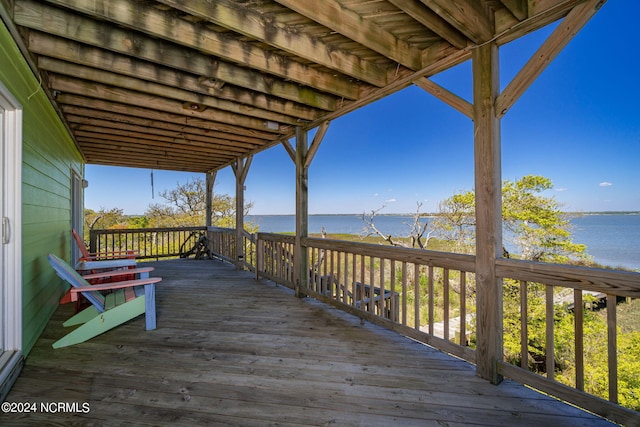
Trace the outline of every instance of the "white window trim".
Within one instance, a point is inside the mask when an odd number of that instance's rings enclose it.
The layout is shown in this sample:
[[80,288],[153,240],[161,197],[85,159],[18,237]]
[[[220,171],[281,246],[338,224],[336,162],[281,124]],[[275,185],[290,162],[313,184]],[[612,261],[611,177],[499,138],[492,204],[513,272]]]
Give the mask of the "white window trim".
[[6,285],[1,301],[4,305],[4,351],[14,351],[20,353],[22,349],[22,248],[21,196],[22,148],[22,107],[0,81],[0,105],[5,110],[3,116],[4,121],[3,125],[5,142],[2,168],[5,175],[5,179],[3,191],[6,196],[3,208],[4,214],[9,220],[10,238],[4,249],[5,261],[6,261],[3,280]]

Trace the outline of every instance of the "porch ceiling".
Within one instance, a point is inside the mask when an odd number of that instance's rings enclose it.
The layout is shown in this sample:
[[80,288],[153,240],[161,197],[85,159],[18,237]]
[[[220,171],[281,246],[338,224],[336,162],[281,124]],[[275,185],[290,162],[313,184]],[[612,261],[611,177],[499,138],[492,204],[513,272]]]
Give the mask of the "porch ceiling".
[[227,0],[205,1],[165,0],[7,0],[13,6],[11,12],[33,64],[42,77],[42,83],[71,132],[87,163],[200,172],[219,169],[242,157],[260,151],[293,136],[296,126],[311,128],[396,91],[467,60],[473,47],[495,39],[501,45],[562,18],[583,1],[577,0],[323,0]]

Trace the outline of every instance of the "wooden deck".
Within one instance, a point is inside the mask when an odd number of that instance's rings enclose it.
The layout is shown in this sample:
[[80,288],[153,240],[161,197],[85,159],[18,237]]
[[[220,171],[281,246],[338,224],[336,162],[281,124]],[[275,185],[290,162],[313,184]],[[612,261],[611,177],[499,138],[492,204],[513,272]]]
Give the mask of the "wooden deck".
[[[88,342],[69,348],[53,350],[50,345],[63,334],[61,322],[70,316],[72,306],[60,306],[27,360],[24,370],[6,401],[38,404],[36,414],[0,414],[0,425],[237,425],[392,426],[407,425],[596,426],[612,424],[508,380],[496,387],[475,376],[474,368],[467,363],[386,330],[309,299],[296,299],[288,289],[252,279],[251,273],[237,271],[217,261],[173,260],[150,263],[164,279],[157,287],[158,329],[146,333],[142,316]],[[80,413],[42,413],[40,402],[77,404]]]

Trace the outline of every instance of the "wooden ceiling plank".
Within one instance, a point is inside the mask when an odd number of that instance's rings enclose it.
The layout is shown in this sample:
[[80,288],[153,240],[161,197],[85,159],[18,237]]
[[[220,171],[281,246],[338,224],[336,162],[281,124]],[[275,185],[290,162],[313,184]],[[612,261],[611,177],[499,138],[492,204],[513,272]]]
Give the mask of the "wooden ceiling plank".
[[128,167],[145,169],[177,171],[181,172],[204,173],[208,170],[205,168],[219,168],[221,163],[213,161],[206,163],[180,162],[173,159],[153,159],[153,161],[145,162],[143,157],[139,155],[131,155],[127,157],[118,157],[112,158],[104,156],[100,153],[93,153],[88,159],[86,164],[96,164],[110,166]]
[[318,2],[291,0],[274,0],[278,3],[369,48],[413,70],[422,69],[420,50],[407,43],[369,20],[363,20],[361,16],[339,4],[334,0],[325,0]]
[[98,111],[103,111],[139,119],[146,119],[172,123],[178,126],[190,126],[202,129],[207,132],[217,132],[227,134],[229,139],[246,137],[258,138],[264,140],[270,140],[280,137],[271,133],[251,129],[247,129],[214,120],[201,118],[193,116],[189,116],[156,110],[150,110],[142,107],[103,100],[72,94],[60,93],[57,98],[58,103],[61,105],[64,112],[70,107],[76,107],[80,109],[90,109]]
[[[158,0],[162,3],[203,19],[265,43],[357,79],[379,87],[385,86],[388,82],[386,72],[380,65],[356,56],[346,51],[327,45],[322,41],[299,31],[292,31],[279,25],[273,21],[240,4],[225,0],[218,0],[214,2],[186,2],[179,0]],[[247,57],[245,47],[244,51],[239,52],[237,58]],[[325,2],[315,2],[320,5]]]
[[180,87],[186,90],[244,104],[290,116],[311,120],[317,118],[321,110],[280,98],[273,97],[259,92],[247,90],[208,78],[200,77],[156,64],[61,38],[44,34],[37,31],[31,31],[29,35],[29,48],[32,53],[50,57],[69,62],[83,65],[149,81],[171,87]]
[[[219,121],[237,126],[264,131],[270,131],[264,120],[236,114],[221,110],[210,108],[193,110],[190,103],[186,104],[161,97],[105,85],[98,83],[85,82],[62,76],[50,76],[50,87],[55,90],[131,105],[144,105],[151,109],[192,116]],[[286,133],[286,126],[281,125],[276,129],[272,129],[273,133]]]
[[465,48],[470,42],[469,40],[446,21],[430,9],[423,6],[416,0],[389,0],[389,2],[406,13],[414,19],[444,39],[453,46],[459,49]]
[[[338,80],[333,74],[315,70],[288,57],[284,57],[276,52],[267,52],[260,48],[208,29],[202,25],[178,18],[169,11],[163,11],[144,3],[127,0],[48,0],[50,3],[65,7],[102,20],[107,20],[132,29],[219,57],[234,63],[239,63],[255,69],[303,84],[308,84],[310,72],[318,79],[322,79],[327,87]],[[269,21],[263,19],[257,14],[235,4],[218,0],[214,2],[197,1],[184,3],[169,1],[163,2],[173,7],[225,27],[231,22],[235,32],[239,26],[245,30],[238,32],[260,40],[269,40],[265,33],[282,30],[270,25]],[[301,57],[321,63],[318,59],[324,59],[324,65],[348,76],[379,86],[386,84],[384,73],[374,64],[363,61],[347,52],[332,51],[329,47],[318,46],[318,41],[307,40],[302,36],[289,43],[283,43],[290,49],[284,49]],[[307,48],[315,49],[312,58],[304,54]],[[323,58],[314,58],[322,50],[327,51]],[[264,37],[256,37],[255,30]],[[254,16],[246,16],[250,12]],[[221,17],[225,22],[218,21]],[[304,45],[298,46],[301,41]]]
[[[81,144],[89,156],[99,153],[103,156],[112,158],[125,157],[135,154],[147,156],[153,161],[159,159],[171,159],[177,162],[197,164],[209,164],[212,162],[221,163],[229,161],[233,157],[220,155],[215,153],[208,155],[204,155],[201,153],[192,153],[184,150],[176,149],[167,149],[149,146],[142,141],[136,141],[132,139],[127,141],[103,140],[100,135],[88,135],[80,138]],[[149,153],[150,149],[154,152]]]
[[226,162],[238,157],[228,154],[223,154],[214,151],[206,152],[192,150],[187,147],[177,144],[173,147],[169,146],[161,146],[149,144],[147,140],[130,137],[123,137],[116,139],[114,135],[84,133],[78,136],[78,137],[87,153],[95,153],[100,151],[113,157],[121,156],[125,153],[137,152],[153,158],[171,157],[177,160],[207,164],[213,159],[219,162]]
[[602,5],[602,0],[588,0],[574,8],[556,28],[496,99],[496,112],[501,118],[507,112],[526,90],[580,30],[595,14]]
[[263,146],[267,141],[254,138],[248,138],[237,135],[209,131],[204,129],[151,120],[141,119],[133,117],[124,116],[102,111],[82,109],[82,112],[78,107],[66,106],[63,109],[66,118],[72,128],[76,129],[78,125],[98,125],[117,128],[146,129],[148,133],[156,133],[160,135],[183,134],[187,135],[195,140],[205,142],[218,144],[242,150],[253,149]]
[[501,2],[511,13],[517,20],[521,21],[529,17],[528,10],[528,0],[501,0]]
[[[263,73],[218,60],[202,53],[184,48],[117,27],[106,24],[59,9],[28,0],[20,0],[16,3],[14,18],[17,24],[29,28],[90,45],[110,50],[184,71],[211,79],[224,81],[236,86],[250,88],[256,91],[330,111],[334,110],[338,101],[337,96],[346,99],[358,99],[367,88],[357,83],[342,82],[335,79],[331,82],[317,76],[313,68],[308,69],[309,86],[302,86],[273,77],[267,76]],[[326,84],[326,93],[313,89],[311,83],[316,87]]]
[[[563,18],[575,7],[585,0],[542,0],[538,1],[528,1],[529,17],[521,22],[514,23],[508,20],[496,20],[496,34],[495,39],[499,45],[503,45]],[[607,0],[602,0],[603,3]]]
[[285,115],[239,103],[188,91],[178,88],[130,77],[104,70],[71,63],[48,57],[39,57],[38,64],[41,69],[52,72],[49,79],[52,89],[59,77],[64,78],[82,79],[106,85],[115,86],[125,89],[178,101],[220,109],[231,113],[240,114],[286,124],[295,125],[300,124],[298,118]]
[[144,163],[133,156],[126,159],[119,159],[113,160],[104,158],[88,158],[86,164],[95,164],[109,166],[117,166],[137,168],[147,169],[164,170],[198,173],[206,173],[208,169],[205,168],[217,169],[221,166],[218,164],[212,163],[204,165],[198,168],[190,164],[183,165],[174,161],[159,161],[155,163]]
[[454,1],[448,0],[420,0],[428,7],[452,25],[474,43],[479,44],[483,43],[491,39],[494,35],[494,29],[490,18],[481,7],[481,3],[476,0],[458,0]]
[[[203,151],[221,150],[242,155],[248,148],[239,147],[232,144],[219,142],[215,140],[207,140],[193,135],[176,133],[162,133],[155,130],[129,125],[120,124],[117,128],[113,122],[108,122],[97,120],[77,118],[70,121],[75,132],[81,132],[104,133],[111,132],[115,135],[129,135],[144,139],[154,140],[160,143],[174,143],[177,141],[187,144],[195,149],[199,148]],[[248,149],[258,148],[254,146]]]
[[423,77],[414,81],[415,84],[424,90],[428,92],[447,104],[471,119],[473,119],[473,105],[469,102],[439,85],[427,78]]

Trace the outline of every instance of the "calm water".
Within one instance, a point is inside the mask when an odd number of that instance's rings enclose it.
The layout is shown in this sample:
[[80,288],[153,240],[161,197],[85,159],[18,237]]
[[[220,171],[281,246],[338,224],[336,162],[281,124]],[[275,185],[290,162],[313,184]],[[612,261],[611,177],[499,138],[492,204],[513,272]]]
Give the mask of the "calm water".
[[[606,214],[594,214],[581,216],[570,220],[574,226],[572,233],[574,242],[587,245],[587,252],[597,262],[604,265],[634,269],[640,269],[640,215]],[[362,234],[365,226],[360,215],[310,215],[309,220],[309,233],[320,233],[323,226],[329,233]],[[262,232],[295,232],[295,219],[293,215],[268,215],[266,216],[248,216],[247,219],[259,225]],[[376,216],[376,227],[386,234],[401,236],[407,235],[408,228],[407,224],[413,219],[409,216]]]

